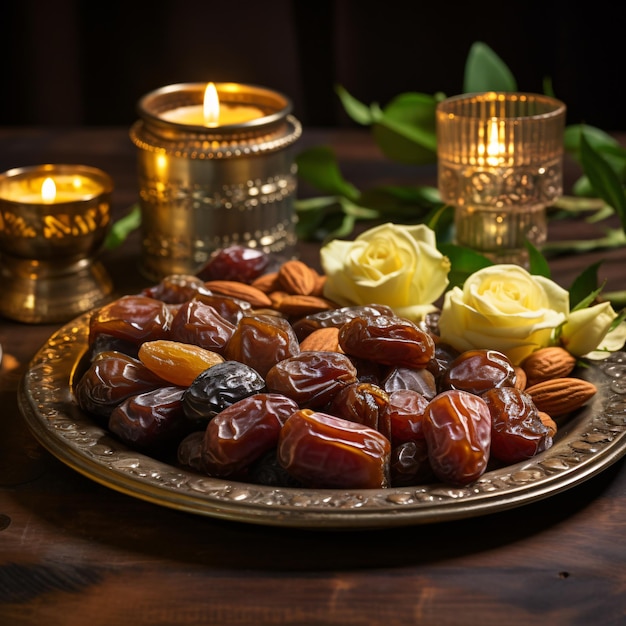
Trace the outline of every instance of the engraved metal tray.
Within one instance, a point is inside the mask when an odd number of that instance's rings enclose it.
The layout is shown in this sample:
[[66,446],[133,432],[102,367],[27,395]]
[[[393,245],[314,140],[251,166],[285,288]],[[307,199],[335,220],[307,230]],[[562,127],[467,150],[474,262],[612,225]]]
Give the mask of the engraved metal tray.
[[482,515],[516,507],[545,498],[575,486],[604,470],[626,453],[626,354],[621,352],[582,371],[582,376],[598,385],[598,393],[588,406],[561,424],[551,448],[528,461],[489,471],[469,487],[455,488],[441,484],[370,490],[276,488],[213,478],[162,462],[131,450],[122,444],[78,408],[73,393],[74,379],[87,348],[89,315],[85,314],[55,332],[36,354],[20,384],[19,405],[26,422],[39,442],[61,461],[94,481],[131,496],[174,509],[221,519],[275,526],[327,529],[380,528],[432,523]]

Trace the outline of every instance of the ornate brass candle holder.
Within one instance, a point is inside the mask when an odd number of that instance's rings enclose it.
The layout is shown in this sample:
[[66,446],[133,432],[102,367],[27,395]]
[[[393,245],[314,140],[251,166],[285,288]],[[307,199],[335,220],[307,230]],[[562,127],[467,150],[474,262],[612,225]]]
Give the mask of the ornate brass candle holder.
[[205,124],[201,112],[208,85],[192,83],[168,86],[147,94],[138,103],[140,118],[131,128],[130,137],[138,149],[138,166],[142,223],[140,270],[150,280],[158,280],[171,273],[194,273],[205,264],[214,250],[234,244],[239,244],[288,255],[292,253],[296,240],[293,201],[296,190],[296,169],[290,148],[301,135],[301,125],[291,114],[291,102],[281,94],[261,87],[221,82],[215,85],[219,103],[226,113],[223,118],[217,115]]
[[438,159],[438,184],[443,201],[455,206],[456,242],[486,255],[496,262],[527,264],[526,240],[540,248],[547,238],[546,207],[562,195],[562,173],[563,139],[566,107],[562,102],[546,96],[536,94],[487,92],[453,97],[443,101],[437,107]]
[[28,323],[53,323],[67,321],[77,315],[105,302],[112,292],[112,283],[103,267],[95,258],[102,245],[110,224],[110,197],[113,183],[107,174],[95,168],[79,165],[54,165],[48,164],[14,169],[0,175],[0,311],[2,315],[15,320]]

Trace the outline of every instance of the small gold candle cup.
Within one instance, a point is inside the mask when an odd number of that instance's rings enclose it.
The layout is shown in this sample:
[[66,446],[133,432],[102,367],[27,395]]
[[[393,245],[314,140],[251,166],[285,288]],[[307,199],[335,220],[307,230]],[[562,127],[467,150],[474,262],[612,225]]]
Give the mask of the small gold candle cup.
[[[214,83],[221,107],[229,107],[230,113],[225,122],[201,124],[186,112],[199,108],[206,96],[207,84],[185,83],[167,86],[145,95],[138,103],[140,119],[130,128],[130,136],[138,151],[138,171],[142,217],[140,271],[150,280],[159,280],[170,273],[194,274],[205,264],[216,249],[238,244],[288,256],[294,254],[296,241],[294,202],[297,184],[292,147],[302,132],[300,123],[291,113],[292,105],[290,99],[275,91],[257,86],[234,83]],[[237,120],[237,112],[252,112],[251,116]]]
[[[0,313],[8,318],[27,323],[59,323],[64,322],[109,300],[113,290],[112,282],[102,265],[96,259],[110,226],[110,197],[113,187],[110,177],[99,169],[82,165],[46,164],[12,169],[0,175],[0,285],[2,296],[0,300]],[[46,198],[45,185],[51,180],[54,195]]]
[[561,101],[540,94],[487,92],[452,97],[440,102],[437,107],[438,185],[443,201],[455,207],[456,243],[480,252],[495,262],[528,265],[526,241],[541,249],[547,238],[546,208],[562,195],[562,174],[563,142],[566,108]]

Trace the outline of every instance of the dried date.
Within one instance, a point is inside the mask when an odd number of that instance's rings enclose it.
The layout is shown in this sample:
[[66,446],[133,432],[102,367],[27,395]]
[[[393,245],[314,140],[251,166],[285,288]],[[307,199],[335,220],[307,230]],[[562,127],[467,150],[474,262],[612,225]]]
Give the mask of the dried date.
[[279,362],[270,369],[265,378],[268,390],[285,395],[293,399],[303,408],[317,408],[322,407],[331,401],[334,396],[344,387],[357,381],[357,371],[350,359],[345,354],[329,351],[306,351]]
[[334,416],[306,409],[301,409],[290,416],[280,431],[277,453],[278,461],[289,473],[306,486],[318,488],[381,488],[389,486],[389,470],[390,448],[389,440],[374,429]]
[[435,348],[434,342],[430,335],[411,321],[401,318],[380,315],[368,317],[358,317],[344,324],[340,329],[338,338],[340,347],[345,353],[355,357],[368,358],[376,362],[388,365],[412,367],[416,368],[425,367],[434,356]]
[[514,366],[505,354],[498,351],[486,349],[477,349],[463,352],[453,360],[442,378],[442,389],[457,389],[467,391],[479,395],[493,388],[515,385],[516,375]]
[[428,449],[430,464],[435,474],[442,482],[456,486],[462,486],[472,483],[484,473],[489,459],[491,439],[491,415],[486,402],[479,396],[463,390],[450,390],[441,393],[431,400],[425,410],[423,422],[423,430]]

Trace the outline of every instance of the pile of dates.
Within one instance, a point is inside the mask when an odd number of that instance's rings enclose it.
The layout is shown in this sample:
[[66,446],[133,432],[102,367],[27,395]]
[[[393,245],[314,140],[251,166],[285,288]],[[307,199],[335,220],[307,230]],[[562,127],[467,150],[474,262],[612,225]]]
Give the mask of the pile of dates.
[[551,446],[553,431],[543,423],[531,398],[516,386],[516,370],[504,354],[491,350],[456,351],[438,339],[435,323],[420,325],[396,316],[390,308],[379,305],[343,307],[290,318],[268,309],[259,309],[240,298],[213,293],[206,285],[227,275],[231,281],[239,268],[248,282],[268,268],[263,258],[251,257],[252,263],[236,248],[217,255],[203,276],[173,275],[139,294],[122,297],[96,310],[90,317],[88,356],[73,388],[78,405],[128,447],[211,476],[266,485],[320,488],[379,488],[439,482],[455,486],[469,485],[489,468],[530,458]]

